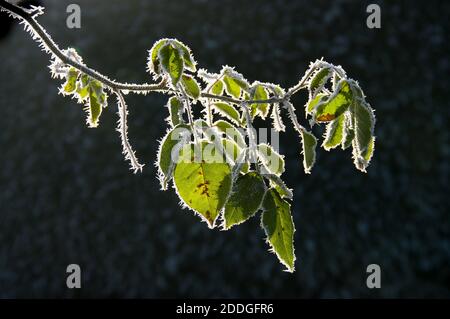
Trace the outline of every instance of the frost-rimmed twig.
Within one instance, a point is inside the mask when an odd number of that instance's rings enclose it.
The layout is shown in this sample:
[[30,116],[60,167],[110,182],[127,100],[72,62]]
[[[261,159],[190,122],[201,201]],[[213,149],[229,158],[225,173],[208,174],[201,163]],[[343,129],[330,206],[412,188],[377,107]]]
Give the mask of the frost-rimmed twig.
[[140,164],[130,143],[128,137],[128,128],[127,121],[128,111],[126,103],[122,93],[118,90],[114,90],[118,100],[118,113],[119,117],[117,130],[120,134],[123,150],[123,154],[125,155],[125,159],[130,161],[130,169],[132,169],[134,173],[141,172],[143,168],[144,164]]
[[[156,84],[137,84],[121,83],[110,79],[106,76],[76,61],[64,53],[53,40],[43,27],[36,21],[36,7],[28,10],[15,5],[4,0],[0,0],[0,9],[9,13],[12,17],[17,18],[26,23],[26,30],[32,33],[33,39],[37,40],[44,51],[57,57],[66,64],[72,66],[77,69],[108,86],[109,88],[117,90],[125,90],[143,93],[153,91],[166,90],[166,80],[164,79],[160,82]],[[37,12],[41,13],[42,9]]]

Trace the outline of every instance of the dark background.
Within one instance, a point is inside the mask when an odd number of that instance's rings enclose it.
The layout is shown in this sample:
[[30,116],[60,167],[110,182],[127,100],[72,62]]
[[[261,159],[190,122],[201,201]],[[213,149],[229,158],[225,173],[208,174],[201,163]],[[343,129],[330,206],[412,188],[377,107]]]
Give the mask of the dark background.
[[[311,176],[305,175],[301,163],[299,140],[290,128],[281,138],[281,150],[287,157],[286,182],[294,188],[293,214],[297,230],[295,237],[297,260],[295,274],[284,273],[275,256],[269,253],[258,217],[227,232],[211,230],[188,210],[181,210],[174,192],[160,192],[154,165],[158,140],[164,135],[165,102],[167,97],[157,93],[146,96],[127,95],[130,108],[130,137],[139,157],[146,165],[143,174],[132,175],[122,157],[119,137],[115,130],[116,106],[113,97],[98,129],[86,129],[83,107],[56,93],[60,81],[51,79],[48,70],[49,59],[18,25],[0,44],[0,297],[381,297],[450,297],[450,240],[448,196],[449,115],[448,108],[449,67],[448,32],[449,1],[374,1],[382,7],[382,29],[366,28],[366,2],[356,1],[117,1],[77,1],[82,7],[82,29],[66,28],[66,6],[74,1],[45,1],[46,14],[38,18],[61,48],[76,47],[88,65],[121,81],[139,82],[152,81],[145,71],[147,51],[160,37],[175,37],[190,45],[200,66],[217,72],[223,64],[233,65],[250,80],[271,81],[288,88],[296,83],[312,60],[323,57],[330,62],[342,65],[350,77],[358,79],[377,115],[377,146],[374,159],[366,175],[355,170],[349,151],[318,151],[318,160]],[[76,263],[82,267],[82,290],[66,289],[66,265]],[[378,263],[382,269],[382,289],[369,290],[365,285],[367,264]],[[302,119],[305,95],[294,99]]]

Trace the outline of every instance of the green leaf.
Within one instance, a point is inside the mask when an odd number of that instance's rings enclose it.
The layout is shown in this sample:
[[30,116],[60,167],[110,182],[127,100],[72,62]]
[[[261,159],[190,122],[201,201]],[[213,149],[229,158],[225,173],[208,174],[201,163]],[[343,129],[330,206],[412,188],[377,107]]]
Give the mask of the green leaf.
[[375,144],[374,132],[375,118],[373,111],[362,98],[356,98],[353,107],[353,116],[355,136],[352,144],[353,148],[353,155],[354,163],[357,169],[366,173],[366,169],[374,152]]
[[284,183],[280,177],[274,174],[266,174],[263,176],[270,180],[270,185],[274,188],[275,188],[279,195],[283,198],[293,199],[293,194],[292,189],[288,188],[285,183]]
[[80,84],[78,81],[76,91],[78,95],[80,101],[84,100],[88,97],[89,93],[89,88],[85,86],[86,87],[83,87],[78,84]]
[[[269,111],[269,104],[267,103],[260,103],[258,104],[251,104],[251,113],[252,117],[254,117],[258,115],[262,118],[265,119]],[[266,90],[262,85],[258,84],[257,84],[254,89],[254,94],[252,100],[267,100],[268,98],[268,94]]]
[[313,98],[309,100],[306,106],[306,115],[312,114],[314,110],[314,108],[320,103],[318,102],[323,102],[327,99],[328,95],[321,93],[319,93]]
[[349,114],[348,112],[344,114],[345,118],[344,135],[342,139],[341,148],[344,150],[348,148],[352,145],[353,140],[355,137],[355,132],[353,129],[352,121],[353,119],[353,114]]
[[181,101],[178,97],[173,96],[171,97],[170,97],[167,104],[167,108],[169,109],[169,116],[167,120],[172,127],[174,127],[184,122],[182,116],[183,109],[183,105]]
[[79,102],[81,102],[87,99],[89,95],[89,89],[90,77],[87,75],[83,73],[82,73],[78,80],[76,84],[76,93],[78,94],[78,98]]
[[281,198],[275,189],[271,189],[266,194],[263,204],[264,211],[262,215],[262,226],[266,234],[268,242],[282,264],[286,266],[288,272],[293,272],[295,268],[294,265],[295,261],[294,246],[293,242],[294,238],[295,227],[293,221],[290,210],[290,204]]
[[323,146],[325,150],[329,151],[331,149],[335,148],[339,145],[340,145],[343,139],[345,122],[345,115],[343,114],[337,118],[330,123],[327,124],[326,129],[326,133],[325,138],[322,145]]
[[88,86],[89,103],[88,108],[88,117],[87,121],[89,125],[89,127],[94,128],[98,126],[98,123],[103,107],[106,107],[106,101],[107,97],[103,89],[103,84],[97,80],[93,79],[90,79]]
[[366,162],[366,163],[370,163],[370,161],[373,155],[375,147],[375,138],[376,137],[372,136],[368,146],[366,150],[361,153],[363,154],[361,154]]
[[88,115],[89,113],[88,121],[89,127],[97,127],[98,125],[99,118],[102,112],[102,106],[97,96],[91,88],[89,91],[89,110]]
[[177,47],[181,50],[183,57],[184,65],[189,71],[196,72],[196,62],[195,62],[191,52],[190,48],[188,47],[183,43],[177,40],[173,40],[173,41]]
[[162,47],[159,51],[158,56],[161,62],[161,65],[164,71],[170,76],[172,84],[175,87],[180,80],[183,73],[184,65],[183,59],[179,49],[173,46],[173,44],[169,42]]
[[76,90],[77,84],[76,84],[78,77],[80,73],[78,70],[72,67],[68,70],[66,78],[66,82],[63,87],[64,93],[70,94],[74,92]]
[[257,147],[258,155],[259,159],[267,170],[271,173],[279,176],[283,173],[285,168],[283,156],[278,153],[270,146],[266,144],[259,144]]
[[236,83],[235,79],[227,75],[225,75],[223,79],[224,84],[225,82],[225,87],[227,94],[228,94],[236,98],[239,98],[241,94],[241,88],[237,82]]
[[151,47],[150,54],[148,62],[148,70],[158,75],[161,73],[160,67],[159,52],[159,51],[169,40],[170,39],[162,39],[158,41]]
[[215,83],[211,88],[211,92],[216,95],[222,95],[224,88],[223,82],[220,80],[219,80],[215,82]]
[[[214,228],[216,220],[220,212],[225,205],[230,193],[232,184],[231,181],[231,167],[226,163],[220,163],[212,161],[210,157],[205,155],[199,160],[192,156],[195,151],[192,145],[186,145],[183,149],[180,159],[181,160],[176,166],[174,174],[174,183],[179,196],[187,206],[199,214],[202,219],[207,222],[210,228]],[[201,150],[204,155],[206,147],[212,144],[202,143]]]
[[327,67],[322,69],[315,73],[311,80],[309,84],[309,91],[311,95],[311,97],[313,97],[319,92],[315,92],[323,86],[330,77],[331,75],[331,70]]
[[353,110],[354,114],[355,136],[357,144],[358,150],[361,154],[368,148],[372,138],[374,132],[375,118],[373,111],[369,106],[362,102],[355,100],[354,106]]
[[244,222],[254,215],[259,210],[264,196],[266,187],[262,177],[257,172],[252,172],[239,176],[233,188],[233,191],[225,207],[224,216],[224,226],[225,230],[229,230],[232,226],[240,224]]
[[302,131],[302,153],[304,158],[303,161],[304,170],[306,174],[310,174],[311,173],[311,169],[315,163],[316,153],[315,149],[317,144],[317,140],[315,136],[311,133],[310,132]]
[[168,131],[167,133],[161,141],[160,146],[158,152],[158,174],[162,189],[165,190],[167,189],[167,185],[172,177],[175,166],[181,149],[190,139],[191,132],[188,125],[181,124]]
[[352,101],[352,97],[350,85],[347,81],[343,80],[339,84],[337,89],[335,93],[329,97],[326,101],[322,101],[315,109],[314,119],[318,122],[328,122],[333,120],[342,114],[347,110],[350,105]]
[[182,82],[188,96],[189,96],[194,99],[198,99],[200,95],[200,89],[199,85],[195,79],[191,76],[189,75],[183,74],[182,78]]
[[348,128],[346,127],[344,131],[344,136],[342,141],[341,148],[344,150],[350,147],[351,146],[355,135],[354,133],[354,129],[352,128]]
[[240,114],[235,107],[227,103],[221,102],[214,102],[212,105],[214,110],[218,112],[220,114],[232,121],[236,124],[240,124]]
[[224,133],[227,137],[237,143],[240,148],[244,148],[246,147],[246,143],[243,136],[237,128],[235,127],[230,123],[224,120],[219,120],[214,123],[214,125],[219,131]]

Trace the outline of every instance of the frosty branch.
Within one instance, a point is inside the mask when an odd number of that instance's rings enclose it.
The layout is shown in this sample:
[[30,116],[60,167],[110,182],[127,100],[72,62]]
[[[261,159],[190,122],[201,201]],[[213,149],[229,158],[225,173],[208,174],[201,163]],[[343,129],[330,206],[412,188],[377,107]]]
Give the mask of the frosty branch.
[[[374,129],[375,121],[374,113],[357,81],[348,77],[342,68],[322,60],[312,63],[296,85],[286,90],[277,84],[255,81],[251,83],[233,68],[225,65],[217,74],[198,67],[188,46],[175,39],[162,39],[156,42],[149,51],[147,69],[157,83],[149,84],[120,83],[87,66],[73,48],[61,50],[35,18],[44,12],[40,6],[26,9],[14,5],[4,0],[0,0],[0,9],[7,12],[19,21],[51,58],[50,68],[52,77],[64,80],[58,92],[76,99],[87,111],[87,123],[89,127],[97,127],[103,110],[108,104],[108,93],[116,96],[119,116],[117,129],[122,142],[123,154],[134,172],[141,171],[144,165],[139,162],[128,138],[126,94],[158,92],[169,95],[167,104],[169,129],[161,141],[156,164],[162,189],[166,190],[171,182],[183,205],[193,211],[212,229],[220,219],[223,230],[244,222],[261,211],[261,225],[265,232],[271,249],[288,271],[294,271],[295,257],[293,241],[295,229],[289,202],[293,197],[292,190],[287,187],[281,176],[284,171],[284,158],[273,145],[259,141],[253,122],[258,117],[264,120],[271,117],[270,126],[277,132],[285,131],[282,112],[290,118],[293,129],[299,133],[304,171],[308,175],[315,163],[317,139],[312,132],[300,124],[291,97],[302,89],[308,90],[309,96],[304,108],[310,125],[325,124],[325,134],[321,146],[328,151],[339,146],[344,150],[351,147],[354,164],[358,170],[365,172],[374,153],[375,143]],[[200,117],[195,115],[193,106],[199,104],[202,110]]]

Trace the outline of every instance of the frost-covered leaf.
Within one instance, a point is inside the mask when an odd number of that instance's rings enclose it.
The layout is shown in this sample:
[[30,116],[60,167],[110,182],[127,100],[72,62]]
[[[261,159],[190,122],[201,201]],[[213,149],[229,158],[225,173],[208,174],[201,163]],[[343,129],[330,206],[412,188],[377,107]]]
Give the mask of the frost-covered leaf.
[[311,96],[312,97],[316,97],[315,96],[325,84],[331,76],[331,72],[330,68],[326,67],[325,67],[316,72],[311,79],[309,85],[309,89]]
[[315,121],[320,122],[328,122],[333,120],[345,112],[351,104],[352,100],[351,88],[348,82],[343,79],[339,84],[336,92],[331,95],[327,100],[320,102],[315,109],[314,116]]
[[191,51],[190,48],[183,43],[178,40],[173,40],[176,46],[181,50],[183,58],[185,68],[189,70],[189,71],[196,72],[196,63],[194,59]]
[[235,107],[230,104],[222,102],[214,102],[212,105],[214,110],[216,111],[223,116],[227,118],[236,124],[239,125],[240,121],[240,114]]
[[184,67],[184,62],[179,49],[170,42],[161,47],[158,53],[158,57],[164,72],[170,76],[171,82],[174,87],[177,85],[180,80],[183,73]]
[[[267,103],[263,103],[253,104],[252,102],[251,107],[251,113],[252,117],[258,116],[258,114],[261,118],[265,119],[269,111],[269,104]],[[252,100],[256,101],[257,100],[267,100],[269,96],[267,90],[260,84],[256,84],[253,89],[254,91]]]
[[373,154],[375,141],[374,134],[375,117],[372,108],[363,101],[356,98],[353,108],[354,125],[355,137],[353,141],[353,155],[355,166],[361,171],[365,172],[371,158]]
[[361,154],[366,162],[366,163],[370,163],[370,161],[373,155],[375,147],[375,138],[373,135],[370,140],[369,144],[365,151],[361,152],[363,153]]
[[259,159],[267,170],[271,173],[279,176],[283,173],[285,168],[283,156],[276,152],[270,145],[264,144],[259,144],[257,147],[258,155]]
[[[344,123],[343,137],[341,145],[341,148],[344,150],[351,146],[354,138],[353,119],[353,111],[344,113],[345,120]],[[351,109],[352,111],[352,106]]]
[[313,134],[309,132],[304,131],[301,133],[302,141],[302,146],[303,162],[304,170],[306,174],[310,174],[311,173],[311,169],[315,163],[317,139],[316,138]]
[[77,85],[77,80],[80,73],[78,70],[72,67],[68,70],[66,78],[66,80],[65,84],[63,86],[64,93],[69,94],[73,93],[76,89]]
[[98,125],[99,118],[102,112],[102,106],[100,103],[98,99],[90,89],[89,96],[89,112],[88,123],[90,127],[97,127]]
[[176,166],[174,174],[174,181],[177,192],[184,204],[199,214],[202,219],[207,222],[210,228],[214,228],[216,220],[220,212],[225,205],[231,191],[232,184],[231,175],[231,168],[227,163],[211,161],[209,157],[204,155],[206,146],[212,144],[202,143],[202,152],[203,155],[201,160],[196,160],[193,155],[195,151],[193,145],[188,145],[184,147],[180,156],[180,161]]
[[184,122],[182,117],[183,111],[183,105],[181,101],[178,97],[174,96],[173,96],[169,98],[167,105],[167,107],[169,111],[169,116],[167,120],[172,127],[174,127]]
[[226,93],[236,98],[238,98],[241,96],[241,92],[244,91],[244,92],[248,91],[249,85],[247,82],[240,73],[237,72],[233,69],[228,67],[224,67],[222,71],[223,75],[223,77],[222,81],[224,82],[225,86]]
[[161,39],[154,44],[151,49],[148,61],[148,69],[155,74],[158,75],[161,73],[159,55],[158,57],[159,50],[170,40],[168,39]]
[[327,124],[325,138],[322,144],[325,150],[329,150],[335,148],[339,145],[340,145],[343,139],[344,133],[345,119],[345,115],[343,114],[331,122]]
[[355,136],[357,143],[358,149],[361,153],[365,151],[368,147],[372,138],[374,130],[375,118],[372,110],[369,106],[362,103],[355,102],[353,110],[354,114]]
[[220,80],[219,80],[215,82],[211,88],[211,92],[216,95],[222,95],[224,88],[223,82]]
[[270,184],[273,188],[277,189],[276,190],[282,198],[287,198],[292,200],[293,198],[293,194],[292,189],[288,188],[287,186],[280,177],[274,174],[264,174],[264,178],[265,177],[270,180]]
[[77,85],[76,92],[78,95],[79,100],[81,101],[85,100],[88,96],[89,95],[88,76],[84,74],[82,74],[76,85]]
[[88,86],[88,90],[89,104],[87,108],[88,113],[88,117],[87,122],[90,128],[98,127],[98,123],[103,107],[106,107],[106,102],[107,96],[103,89],[103,84],[95,79],[90,79]]
[[231,77],[227,75],[225,75],[223,79],[224,84],[225,82],[225,87],[227,94],[228,94],[236,98],[239,98],[241,94],[241,88],[237,82]]
[[309,100],[306,106],[306,114],[308,115],[313,113],[314,109],[320,102],[324,102],[327,98],[328,97],[326,94],[320,93],[313,98]]
[[244,222],[254,215],[260,207],[265,193],[265,185],[262,177],[257,172],[250,172],[238,177],[234,185],[232,193],[225,207],[224,216],[224,228],[229,229],[233,226]]
[[200,95],[200,87],[196,80],[191,76],[189,75],[183,74],[182,78],[182,82],[186,92],[188,96],[189,96],[194,99],[198,99]]
[[172,177],[174,168],[179,155],[179,153],[184,144],[190,140],[190,130],[188,125],[181,124],[168,131],[167,133],[161,141],[160,146],[158,152],[158,165],[159,177],[162,189],[167,190],[167,184]]
[[293,272],[295,267],[294,266],[295,261],[294,244],[293,244],[295,228],[290,209],[290,205],[286,200],[282,199],[276,190],[272,189],[267,191],[264,199],[263,206],[264,211],[262,215],[262,226],[266,234],[268,242],[282,264],[286,266],[288,272]]

